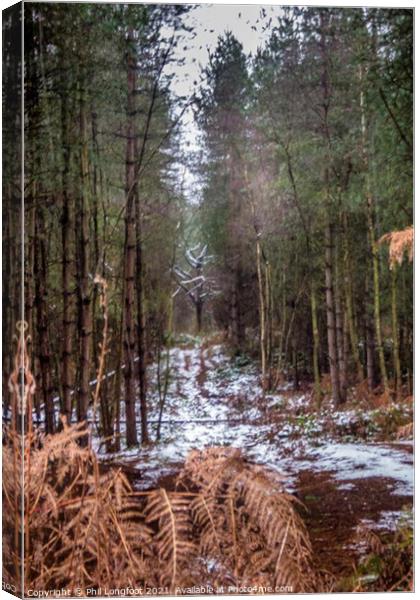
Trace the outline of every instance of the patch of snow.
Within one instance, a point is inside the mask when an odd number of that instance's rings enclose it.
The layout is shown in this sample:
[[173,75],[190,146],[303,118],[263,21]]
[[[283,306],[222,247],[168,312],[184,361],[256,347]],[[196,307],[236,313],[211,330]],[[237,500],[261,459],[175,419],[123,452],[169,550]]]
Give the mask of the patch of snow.
[[346,491],[353,490],[355,487],[356,486],[352,483],[340,483],[337,487],[338,490],[342,491]]
[[[316,448],[307,445],[305,458],[300,463],[300,469],[314,469],[318,471],[331,471],[339,481],[349,481],[362,478],[379,477],[388,478],[395,481],[394,494],[406,496],[412,496],[414,491],[414,472],[412,456],[405,451],[376,444],[336,443],[327,442]],[[297,460],[294,456],[293,461]]]
[[287,402],[288,407],[292,408],[292,409],[296,410],[307,407],[310,401],[310,396],[306,394],[298,396],[290,397]]
[[408,523],[412,528],[413,524],[412,518],[408,521],[407,512],[403,510],[398,511],[384,511],[380,513],[378,520],[364,519],[360,522],[365,525],[371,529],[386,531],[395,531],[399,525],[403,521]]
[[[412,456],[406,451],[391,444],[361,443],[338,443],[320,436],[327,421],[343,427],[371,416],[351,408],[342,412],[324,408],[320,415],[302,414],[296,416],[290,413],[305,410],[311,400],[309,395],[284,396],[284,392],[294,384],[286,383],[277,393],[267,394],[264,401],[258,371],[254,365],[230,359],[222,344],[206,348],[197,345],[187,348],[179,347],[170,349],[170,378],[161,427],[161,442],[145,448],[124,449],[117,455],[108,455],[114,459],[128,460],[144,473],[145,479],[139,485],[152,484],[182,463],[191,449],[200,449],[213,445],[242,447],[249,459],[266,465],[285,475],[287,486],[292,489],[300,470],[330,471],[339,484],[339,489],[351,489],[353,480],[378,476],[392,479],[394,494],[409,496],[413,495],[413,473]],[[156,364],[149,367],[149,413],[152,440],[155,434],[159,409],[159,396],[157,388],[153,383],[156,379]],[[278,423],[267,423],[264,419],[264,404],[270,408],[280,407]],[[123,446],[125,427],[125,404],[121,403],[121,432]],[[106,459],[105,449],[102,445],[101,453]],[[136,416],[140,419],[138,403]],[[94,439],[94,445],[98,449],[98,442]],[[397,442],[402,445],[413,442]]]

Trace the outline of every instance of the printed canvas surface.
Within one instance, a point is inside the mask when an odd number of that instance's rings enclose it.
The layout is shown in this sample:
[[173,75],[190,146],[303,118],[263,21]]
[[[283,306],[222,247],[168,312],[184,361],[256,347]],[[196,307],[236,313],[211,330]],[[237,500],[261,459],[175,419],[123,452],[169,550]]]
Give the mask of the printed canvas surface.
[[408,591],[413,589],[413,9],[315,7],[262,5],[23,2],[3,11],[3,590],[25,598],[169,595],[206,595]]

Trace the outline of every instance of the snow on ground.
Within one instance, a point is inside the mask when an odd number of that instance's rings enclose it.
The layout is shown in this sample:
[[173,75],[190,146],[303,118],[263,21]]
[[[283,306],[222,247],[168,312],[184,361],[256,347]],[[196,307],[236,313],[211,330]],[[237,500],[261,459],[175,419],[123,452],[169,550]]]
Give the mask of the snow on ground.
[[[286,461],[288,469],[295,470],[297,461],[299,470],[312,469],[319,471],[331,471],[339,482],[346,482],[350,485],[352,480],[376,477],[390,478],[394,483],[393,494],[404,496],[412,496],[414,492],[413,481],[414,476],[412,455],[403,450],[377,444],[363,443],[340,443],[327,441],[316,447],[307,446],[305,450],[305,456],[299,459],[290,458]],[[347,484],[343,483],[340,489]]]
[[[231,359],[222,345],[200,346],[199,341],[190,339],[187,346],[171,348],[169,359],[170,369],[168,390],[161,429],[161,442],[148,447],[124,449],[125,421],[125,404],[121,402],[121,429],[123,450],[117,454],[106,454],[100,440],[94,435],[91,443],[103,459],[127,461],[141,472],[140,487],[155,485],[159,479],[179,468],[192,448],[202,449],[208,446],[231,446],[241,448],[249,459],[268,466],[285,475],[287,488],[293,492],[298,473],[304,470],[329,472],[337,481],[339,489],[353,490],[353,481],[363,478],[384,477],[392,482],[392,494],[409,497],[413,495],[413,454],[403,449],[413,442],[400,442],[396,445],[367,442],[338,442],[325,434],[331,424],[344,434],[353,424],[370,423],[375,412],[367,413],[358,408],[348,408],[344,411],[336,411],[327,405],[317,414],[311,413],[309,394],[291,394],[292,383],[286,382],[278,392],[263,397],[257,368],[244,357]],[[159,397],[157,387],[149,389],[149,416],[152,438],[155,439],[159,408]],[[279,418],[273,423],[265,419],[264,406]],[[157,365],[149,367],[149,382],[156,382]],[[162,359],[161,373],[166,367]],[[90,422],[95,421],[90,413]]]
[[[131,464],[137,459],[139,466],[144,465],[145,480],[141,484],[152,484],[185,460],[188,453],[192,448],[203,448],[209,446],[226,445],[244,448],[257,444],[261,429],[257,430],[251,423],[262,416],[256,405],[257,398],[261,393],[256,369],[252,367],[244,367],[229,363],[229,359],[224,352],[221,346],[214,346],[206,351],[196,347],[183,349],[175,348],[171,351],[170,359],[171,369],[171,381],[165,407],[161,429],[161,442],[148,448],[135,448],[123,450],[118,456],[122,459],[129,459]],[[149,417],[152,425],[152,437],[155,433],[158,415],[158,400],[156,392],[152,398]],[[104,458],[115,458],[115,455],[103,455]]]
[[389,531],[394,531],[401,522],[412,527],[413,525],[413,520],[412,513],[404,511],[383,511],[379,520],[375,522],[369,519],[362,519],[360,523],[370,529],[382,530]]
[[[309,398],[301,394],[291,396],[287,385],[277,393],[265,397],[266,406],[285,413],[285,419],[279,423],[269,423],[264,417],[261,386],[257,369],[243,358],[231,359],[222,346],[173,348],[170,353],[170,383],[163,417],[160,443],[149,447],[124,450],[118,455],[118,460],[127,460],[141,472],[139,487],[155,485],[159,479],[178,469],[191,449],[217,445],[227,445],[241,448],[249,459],[268,466],[285,475],[287,488],[292,492],[298,475],[302,470],[327,471],[337,480],[339,486],[351,489],[353,480],[372,477],[386,477],[392,482],[392,493],[404,496],[413,495],[413,456],[401,448],[389,444],[340,442],[329,439],[322,435],[322,419],[328,417],[324,414],[318,415],[305,414]],[[350,410],[343,413],[328,412],[328,416],[342,425],[360,418],[358,411]],[[152,390],[150,417],[154,436],[158,412],[158,394]],[[115,454],[102,457],[115,459]],[[155,373],[151,372],[150,381],[154,380]],[[293,414],[292,421],[286,414]],[[299,439],[295,439],[298,431]]]

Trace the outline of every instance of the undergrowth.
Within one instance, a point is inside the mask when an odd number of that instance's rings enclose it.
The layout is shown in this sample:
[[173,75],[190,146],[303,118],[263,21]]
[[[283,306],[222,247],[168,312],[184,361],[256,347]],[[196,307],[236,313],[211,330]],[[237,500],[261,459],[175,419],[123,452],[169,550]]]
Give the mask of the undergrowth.
[[[168,594],[180,586],[189,587],[206,583],[213,586],[287,586],[294,591],[320,591],[312,564],[312,553],[307,531],[296,509],[296,499],[286,493],[278,476],[261,467],[246,463],[239,450],[228,448],[211,448],[201,452],[191,451],[179,476],[175,492],[162,489],[135,493],[121,470],[102,471],[93,450],[78,443],[88,435],[83,425],[68,426],[63,422],[63,430],[55,436],[29,433],[22,448],[19,434],[9,431],[5,435],[3,486],[3,510],[5,530],[5,577],[11,581],[18,581],[21,567],[20,542],[22,530],[25,534],[25,589],[70,589],[74,593],[85,595],[87,588],[157,588]],[[17,467],[24,452],[24,489]],[[19,510],[23,499],[25,507],[24,515]]]
[[[18,581],[22,563],[20,555],[20,538],[23,529],[25,540],[24,565],[25,589],[57,589],[64,587],[74,591],[102,585],[123,586],[141,579],[147,571],[151,556],[149,546],[151,532],[141,515],[141,507],[130,498],[130,485],[120,469],[101,474],[96,456],[92,450],[79,444],[79,440],[86,438],[86,429],[81,424],[68,427],[64,424],[63,431],[54,435],[26,434],[23,449],[18,434],[7,431],[7,442],[3,450],[3,515],[6,534],[4,541],[4,569],[10,581]],[[24,454],[24,485],[22,490],[20,473],[14,467],[22,461],[22,450]],[[20,509],[23,499],[24,505],[23,515]]]
[[413,512],[409,510],[402,514],[394,533],[381,535],[368,526],[364,525],[359,526],[356,532],[355,540],[364,550],[363,554],[355,568],[353,576],[342,581],[337,586],[337,591],[375,592],[384,591],[413,591]]

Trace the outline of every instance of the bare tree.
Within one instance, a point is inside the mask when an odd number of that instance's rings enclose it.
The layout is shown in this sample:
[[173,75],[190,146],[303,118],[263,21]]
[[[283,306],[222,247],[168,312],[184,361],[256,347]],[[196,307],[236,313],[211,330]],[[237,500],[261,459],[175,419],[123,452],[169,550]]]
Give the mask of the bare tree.
[[174,293],[174,297],[182,290],[192,303],[195,309],[197,329],[198,333],[202,330],[203,309],[206,302],[218,292],[213,287],[214,283],[213,279],[207,276],[204,272],[205,267],[212,261],[213,257],[208,254],[208,245],[197,244],[196,246],[185,251],[185,259],[188,265],[188,271],[177,265],[174,266],[173,271],[178,287]]

